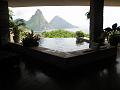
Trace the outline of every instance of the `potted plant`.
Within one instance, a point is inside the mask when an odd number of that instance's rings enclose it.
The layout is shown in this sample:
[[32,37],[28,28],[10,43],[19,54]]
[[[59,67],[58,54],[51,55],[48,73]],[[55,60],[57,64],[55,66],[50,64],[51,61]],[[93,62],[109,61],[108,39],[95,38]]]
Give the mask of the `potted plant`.
[[9,28],[10,32],[14,35],[13,38],[13,39],[15,43],[19,43],[20,41],[20,35],[21,31],[24,31],[19,28],[21,27],[25,27],[26,26],[25,21],[24,19],[17,19],[13,21],[12,17],[13,16],[9,15]]
[[108,27],[104,29],[104,32],[107,33],[106,35],[108,43],[110,43],[111,46],[117,46],[120,40],[120,26],[116,25],[118,24],[116,23],[112,25],[112,28]]
[[85,37],[85,34],[81,31],[76,31],[76,41],[77,43],[85,41],[84,40],[83,38]]
[[26,33],[25,39],[24,37],[22,41],[23,45],[24,46],[29,47],[38,46],[39,45],[40,35],[38,34],[34,34],[33,30],[31,30],[31,33]]

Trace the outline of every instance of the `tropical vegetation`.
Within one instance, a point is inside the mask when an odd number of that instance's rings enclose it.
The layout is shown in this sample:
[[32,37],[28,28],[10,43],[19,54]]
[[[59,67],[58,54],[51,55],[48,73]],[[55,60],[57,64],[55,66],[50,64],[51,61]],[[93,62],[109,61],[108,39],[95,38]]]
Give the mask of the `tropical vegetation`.
[[25,32],[28,32],[29,29],[26,27],[26,24],[24,19],[19,19],[13,20],[12,15],[13,17],[13,13],[12,10],[9,9],[9,30],[11,34],[12,32],[13,36],[14,34],[13,39],[15,43],[19,43],[21,39],[23,39],[25,36]]
[[46,31],[42,33],[43,37],[48,38],[75,38],[80,36],[89,37],[89,35],[84,33],[81,31],[77,31],[76,33],[64,30],[60,29],[61,30],[55,30],[47,32]]
[[55,31],[45,32],[42,33],[43,37],[52,38],[66,38],[75,37],[75,33],[73,32],[71,32],[63,30],[53,30]]
[[39,34],[35,34],[32,29],[31,32],[29,32],[25,34],[25,38],[23,38],[22,43],[23,41],[23,46],[31,47],[32,46],[38,46],[39,44],[38,40],[39,41],[41,37]]
[[77,31],[76,33],[76,37],[85,37],[85,34],[81,31]]
[[[13,14],[12,10],[9,9],[9,29],[11,34],[13,34],[13,39],[15,43],[18,43],[25,38],[26,38],[26,32],[28,34],[29,33],[30,35],[30,30],[31,30],[28,26],[27,28],[26,21],[23,19],[19,19],[13,20]],[[86,34],[81,31],[73,32],[68,31],[61,29],[57,30],[47,31],[45,31],[39,34],[40,35],[45,38],[69,38],[84,37],[89,37],[89,34]]]
[[113,27],[108,27],[104,29],[104,32],[106,36],[105,36],[110,44],[110,45],[117,46],[120,41],[120,25],[119,27],[117,23],[116,23],[111,26]]

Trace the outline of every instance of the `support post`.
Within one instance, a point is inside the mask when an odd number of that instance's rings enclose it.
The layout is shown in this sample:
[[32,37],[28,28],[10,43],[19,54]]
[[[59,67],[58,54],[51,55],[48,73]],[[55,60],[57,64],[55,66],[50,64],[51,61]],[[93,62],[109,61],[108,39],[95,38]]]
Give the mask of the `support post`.
[[[101,32],[103,29],[103,12],[104,4],[104,0],[90,0],[90,41],[93,42],[99,43],[99,39],[100,39]],[[91,43],[90,46],[91,48]]]
[[8,38],[9,34],[8,36],[9,32],[9,27],[8,29],[9,25],[8,27],[9,23],[8,25],[9,21],[9,17],[8,10],[8,1],[6,0],[1,0],[0,3],[0,48],[6,46],[4,45],[8,44]]

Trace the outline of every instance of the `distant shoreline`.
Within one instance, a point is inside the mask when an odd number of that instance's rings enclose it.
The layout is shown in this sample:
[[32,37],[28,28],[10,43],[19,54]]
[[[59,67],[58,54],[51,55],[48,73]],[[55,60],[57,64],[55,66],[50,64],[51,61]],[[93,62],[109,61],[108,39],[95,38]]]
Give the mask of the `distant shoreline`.
[[[87,34],[89,34],[89,30],[82,30],[79,28],[72,28],[68,29],[62,29],[64,30],[72,32],[81,31]],[[58,29],[52,29],[48,30],[43,30],[42,32],[46,31],[47,32],[56,30],[60,30]],[[40,31],[33,31],[36,33],[40,33]]]

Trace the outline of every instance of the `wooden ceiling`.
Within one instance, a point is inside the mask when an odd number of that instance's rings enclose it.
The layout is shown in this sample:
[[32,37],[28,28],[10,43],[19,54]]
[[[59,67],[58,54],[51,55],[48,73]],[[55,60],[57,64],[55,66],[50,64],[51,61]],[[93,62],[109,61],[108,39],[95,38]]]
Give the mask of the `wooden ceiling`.
[[[8,0],[8,3],[10,7],[23,7],[26,6],[24,7],[29,6],[89,6],[89,4],[90,0]],[[120,0],[105,0],[104,3],[105,1],[105,6],[120,6]]]

